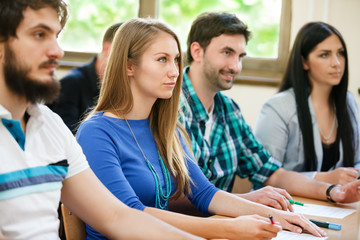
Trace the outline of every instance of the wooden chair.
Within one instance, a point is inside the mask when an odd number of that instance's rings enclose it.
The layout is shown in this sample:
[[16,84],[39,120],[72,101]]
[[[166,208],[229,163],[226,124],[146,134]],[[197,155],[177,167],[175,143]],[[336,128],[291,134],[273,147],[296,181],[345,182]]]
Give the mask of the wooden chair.
[[237,176],[236,175],[234,184],[233,186],[232,193],[247,193],[251,191],[252,187],[252,185],[248,178],[246,178],[242,179]]
[[61,203],[61,210],[64,228],[66,240],[84,240],[86,237],[86,231],[84,222],[68,209],[65,205]]

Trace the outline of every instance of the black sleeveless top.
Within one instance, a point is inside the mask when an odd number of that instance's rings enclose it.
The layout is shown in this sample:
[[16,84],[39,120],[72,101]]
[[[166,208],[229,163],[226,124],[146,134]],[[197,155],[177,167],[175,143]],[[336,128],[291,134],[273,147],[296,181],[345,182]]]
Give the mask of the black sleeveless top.
[[340,156],[339,145],[339,135],[338,133],[335,142],[332,143],[328,145],[323,143],[322,142],[323,154],[323,159],[321,169],[321,171],[327,171],[336,165],[336,164],[339,160]]

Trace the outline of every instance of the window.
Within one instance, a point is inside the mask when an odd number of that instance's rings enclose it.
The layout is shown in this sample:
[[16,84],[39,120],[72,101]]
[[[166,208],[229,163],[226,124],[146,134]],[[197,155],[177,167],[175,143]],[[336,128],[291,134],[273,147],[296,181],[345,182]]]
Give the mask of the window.
[[285,0],[226,0],[222,1],[214,0],[204,0],[200,1],[186,0],[159,0],[159,18],[170,25],[178,35],[181,41],[183,51],[186,51],[186,38],[192,22],[200,13],[210,11],[225,11],[233,13],[248,25],[252,35],[247,47],[247,56],[243,62],[243,70],[236,82],[255,83],[259,83],[271,85],[277,85],[283,73],[287,56],[289,51],[291,11],[291,1]]
[[70,16],[66,25],[59,38],[60,44],[65,51],[78,52],[86,52],[95,53],[100,51],[103,34],[108,26],[117,22],[121,22],[136,17],[138,12],[139,4],[138,0],[113,0],[99,1],[77,0],[66,0],[69,7]]
[[277,58],[278,54],[278,47],[281,11],[281,0],[229,0],[225,1],[211,0],[202,1],[184,0],[180,1],[176,0],[159,0],[159,18],[170,25],[172,28],[178,35],[181,40],[183,50],[186,50],[186,40],[192,21],[201,13],[205,12],[220,11],[218,10],[229,12],[234,14],[246,24],[248,25],[250,31],[252,31],[252,37],[247,47],[247,55],[251,57],[270,58]]
[[63,63],[73,66],[79,65],[80,63],[74,64],[74,61],[83,61],[94,55],[87,52],[95,53],[99,51],[101,46],[101,39],[106,27],[115,22],[124,21],[137,16],[158,18],[170,25],[180,38],[183,51],[186,51],[186,38],[192,21],[201,13],[207,11],[227,11],[235,14],[248,25],[252,33],[247,49],[248,56],[243,60],[243,70],[237,82],[260,83],[274,85],[278,84],[284,70],[289,50],[290,38],[291,6],[291,1],[287,0],[196,0],[116,0],[98,1],[76,0],[67,0],[69,5],[71,17],[60,37],[60,44],[66,51]]

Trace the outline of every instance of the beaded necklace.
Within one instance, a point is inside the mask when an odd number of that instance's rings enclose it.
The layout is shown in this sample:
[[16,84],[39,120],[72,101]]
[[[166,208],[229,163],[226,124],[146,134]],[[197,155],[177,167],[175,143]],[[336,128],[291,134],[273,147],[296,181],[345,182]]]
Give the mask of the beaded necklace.
[[164,163],[163,159],[159,153],[159,151],[157,151],[159,158],[162,170],[165,180],[166,189],[165,194],[164,194],[160,181],[160,179],[155,169],[145,155],[140,145],[137,140],[136,136],[133,132],[131,127],[126,118],[125,120],[130,131],[135,141],[145,160],[147,165],[151,172],[155,180],[156,189],[156,193],[155,208],[166,209],[168,205],[168,201],[171,193],[171,180],[169,172],[167,168]]

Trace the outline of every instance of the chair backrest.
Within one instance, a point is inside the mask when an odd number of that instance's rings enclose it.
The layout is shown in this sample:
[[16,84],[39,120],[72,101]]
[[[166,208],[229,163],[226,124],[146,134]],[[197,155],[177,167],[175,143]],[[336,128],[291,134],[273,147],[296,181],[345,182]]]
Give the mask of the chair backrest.
[[64,228],[64,229],[66,240],[84,240],[86,237],[86,230],[84,222],[73,213],[63,204],[61,204],[61,210]]
[[241,178],[236,175],[232,191],[232,193],[246,193],[250,192],[252,188],[252,184],[247,177],[243,179]]

